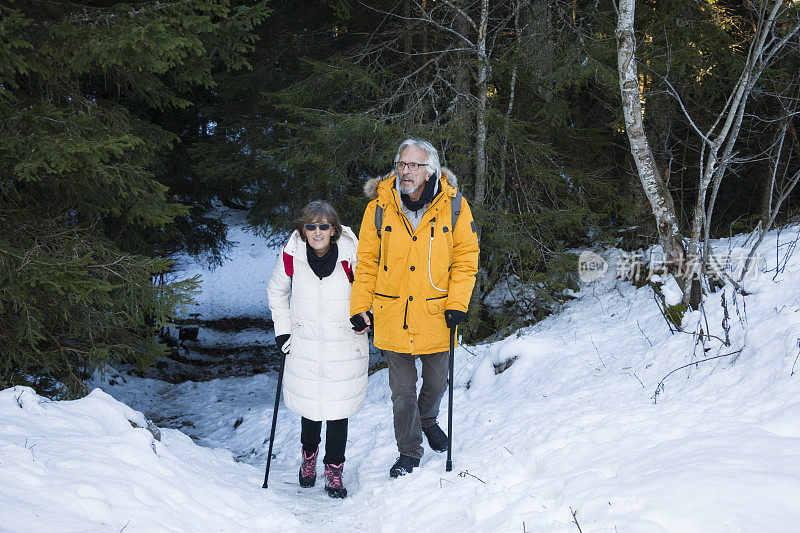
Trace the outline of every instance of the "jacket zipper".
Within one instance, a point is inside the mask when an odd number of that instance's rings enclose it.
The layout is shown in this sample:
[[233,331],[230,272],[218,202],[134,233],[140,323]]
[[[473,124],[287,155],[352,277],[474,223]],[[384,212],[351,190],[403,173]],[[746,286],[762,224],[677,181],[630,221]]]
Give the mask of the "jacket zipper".
[[436,219],[435,216],[431,221],[431,234],[429,244],[428,261],[428,265],[429,281],[431,286],[436,290],[443,292],[447,292],[447,289],[441,289],[435,285],[432,279],[431,265],[432,245],[434,238],[434,231]]
[[[390,238],[392,229],[391,226],[387,226],[382,233],[383,237],[381,238],[380,245],[381,249],[378,251],[381,255],[379,264],[382,263],[384,267],[384,270],[387,270],[388,248],[388,239]],[[385,243],[383,243],[383,239],[387,239]]]
[[398,296],[392,296],[379,293],[374,293],[373,292],[374,296],[378,296],[387,298],[396,299],[400,297]]

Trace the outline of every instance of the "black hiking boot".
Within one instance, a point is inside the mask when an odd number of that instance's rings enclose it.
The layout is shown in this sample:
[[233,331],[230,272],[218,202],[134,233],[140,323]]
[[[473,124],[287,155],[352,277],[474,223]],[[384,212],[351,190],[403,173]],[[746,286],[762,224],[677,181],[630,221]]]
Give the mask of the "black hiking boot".
[[435,422],[434,425],[427,427],[423,427],[422,430],[425,435],[432,450],[439,453],[447,451],[448,447],[448,437],[438,425]]
[[347,490],[343,485],[342,480],[343,462],[337,465],[329,464],[325,464],[325,490],[331,498],[337,498],[342,499],[347,497]]
[[301,449],[302,458],[302,462],[299,473],[299,482],[301,487],[307,488],[315,486],[316,476],[316,463],[318,455],[318,448],[310,455],[306,455],[305,451]]
[[405,475],[412,472],[414,467],[418,467],[420,463],[420,459],[400,454],[400,456],[390,470],[390,477],[395,478]]

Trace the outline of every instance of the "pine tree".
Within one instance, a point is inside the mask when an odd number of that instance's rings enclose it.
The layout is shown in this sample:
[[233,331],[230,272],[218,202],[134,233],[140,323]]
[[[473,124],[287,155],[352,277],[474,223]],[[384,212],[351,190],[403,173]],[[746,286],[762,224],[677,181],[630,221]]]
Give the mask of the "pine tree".
[[[56,381],[68,395],[80,391],[81,379],[105,363],[125,360],[144,366],[165,351],[154,339],[155,329],[175,315],[176,307],[187,302],[198,280],[186,280],[156,285],[151,280],[170,269],[169,253],[189,247],[189,234],[204,234],[194,222],[203,212],[185,202],[201,195],[192,191],[190,174],[174,175],[175,149],[185,131],[185,122],[170,121],[172,114],[188,116],[199,94],[214,91],[216,72],[247,68],[246,56],[255,37],[250,30],[267,15],[263,2],[231,8],[227,0],[117,3],[105,2],[60,2],[31,0],[0,6],[0,292],[0,388],[21,382],[42,386]],[[217,246],[221,235],[217,226],[206,232],[206,248]]]

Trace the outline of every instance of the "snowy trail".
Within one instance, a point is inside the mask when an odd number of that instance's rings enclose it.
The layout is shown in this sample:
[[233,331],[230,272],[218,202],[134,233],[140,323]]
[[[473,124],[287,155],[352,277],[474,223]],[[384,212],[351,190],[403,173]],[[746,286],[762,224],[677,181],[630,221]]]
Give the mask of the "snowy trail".
[[[387,470],[396,458],[386,369],[370,376],[365,407],[351,419],[344,479],[350,496],[334,502],[324,494],[321,464],[314,489],[298,487],[300,417],[280,407],[269,490],[261,488],[276,382],[274,373],[173,385],[129,376],[123,384],[100,386],[125,404],[143,407],[167,399],[172,410],[189,412],[200,447],[178,430],[165,430],[162,442],[154,445],[145,430],[126,427],[113,412],[141,417],[109,398],[93,398],[103,409],[76,409],[76,401],[18,407],[9,390],[0,393],[0,458],[12,468],[0,468],[0,503],[23,509],[4,530],[120,530],[129,521],[125,531],[435,531],[576,531],[572,509],[583,531],[700,531],[796,531],[800,525],[800,371],[800,257],[793,257],[774,283],[768,275],[750,284],[745,303],[726,292],[731,320],[731,347],[712,340],[696,347],[692,334],[671,334],[652,300],[652,290],[613,280],[613,273],[587,287],[564,311],[499,342],[456,350],[453,472],[444,472],[445,455],[426,450],[420,468],[404,478],[390,480]],[[209,309],[222,310],[235,305],[257,310],[260,296],[246,294],[240,273],[257,271],[243,263],[275,261],[273,251],[253,254],[255,238],[244,235],[232,261],[235,275],[220,268],[212,285],[235,296],[215,294]],[[720,293],[706,297],[706,317],[691,312],[684,321],[687,331],[708,320],[713,335],[722,336]],[[654,405],[655,387],[669,372],[692,361],[732,352],[744,346],[740,354],[690,366],[669,376]],[[774,232],[763,246],[772,252],[771,269],[783,249]],[[260,277],[248,280],[252,293],[261,291]],[[800,234],[795,227],[779,238],[781,243]],[[446,397],[439,421],[446,426]],[[33,461],[28,439],[36,440]]]

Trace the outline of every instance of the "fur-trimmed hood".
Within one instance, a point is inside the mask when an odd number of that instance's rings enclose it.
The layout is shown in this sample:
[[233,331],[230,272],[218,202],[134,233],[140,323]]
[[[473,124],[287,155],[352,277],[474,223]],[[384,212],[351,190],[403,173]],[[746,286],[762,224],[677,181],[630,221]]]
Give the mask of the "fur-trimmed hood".
[[[391,171],[391,172],[381,177],[370,178],[364,185],[363,189],[365,196],[370,199],[376,198],[378,194],[378,186],[382,181],[391,179],[394,180],[397,175],[397,171]],[[451,187],[455,188],[457,185],[457,179],[455,174],[449,169],[445,167],[442,167],[441,172],[443,177]]]

